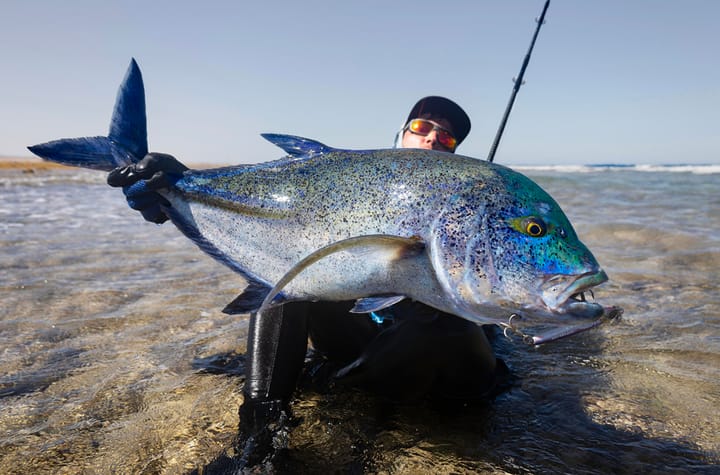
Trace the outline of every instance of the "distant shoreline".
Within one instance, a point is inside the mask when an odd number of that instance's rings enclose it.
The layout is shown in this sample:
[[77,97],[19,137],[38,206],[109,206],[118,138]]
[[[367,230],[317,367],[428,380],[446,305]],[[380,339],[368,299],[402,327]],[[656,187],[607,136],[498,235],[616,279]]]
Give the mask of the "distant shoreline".
[[[514,165],[510,167],[523,173],[553,172],[564,173],[594,173],[630,171],[639,172],[680,172],[698,174],[720,174],[720,164],[658,164],[654,165],[642,164],[588,164],[584,165]],[[28,173],[32,173],[37,171],[69,169],[75,168],[33,157],[14,157],[0,156],[0,170],[21,170]],[[214,164],[203,163],[199,164],[188,164],[191,169],[209,169],[227,166],[227,164]]]
[[[14,157],[0,156],[0,170],[21,170],[30,173],[37,171],[61,169],[71,169],[76,167],[74,167],[63,165],[38,158],[30,157]],[[201,164],[196,167],[190,164],[190,168],[195,168],[202,169],[222,167],[228,165],[218,164]]]
[[70,168],[70,167],[47,161],[38,158],[26,157],[0,157],[0,170],[15,170],[34,171],[52,169],[57,169]]

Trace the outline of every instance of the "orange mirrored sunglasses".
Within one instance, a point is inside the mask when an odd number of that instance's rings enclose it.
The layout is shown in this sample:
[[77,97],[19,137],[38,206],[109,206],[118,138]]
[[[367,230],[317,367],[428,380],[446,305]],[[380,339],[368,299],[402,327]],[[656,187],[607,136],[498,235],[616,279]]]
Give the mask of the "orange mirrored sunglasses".
[[439,143],[452,152],[457,145],[457,140],[451,132],[432,121],[424,119],[412,119],[405,127],[405,129],[415,134],[423,136],[427,136],[431,131],[436,130],[437,132],[437,139]]

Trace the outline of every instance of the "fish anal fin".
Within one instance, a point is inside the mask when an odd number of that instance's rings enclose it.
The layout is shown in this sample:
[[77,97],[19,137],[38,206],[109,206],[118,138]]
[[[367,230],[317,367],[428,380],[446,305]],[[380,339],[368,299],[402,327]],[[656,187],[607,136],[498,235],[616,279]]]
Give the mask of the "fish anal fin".
[[260,307],[263,301],[271,289],[269,286],[263,283],[251,280],[241,294],[236,297],[233,301],[226,305],[222,312],[230,315],[250,313],[257,311]]

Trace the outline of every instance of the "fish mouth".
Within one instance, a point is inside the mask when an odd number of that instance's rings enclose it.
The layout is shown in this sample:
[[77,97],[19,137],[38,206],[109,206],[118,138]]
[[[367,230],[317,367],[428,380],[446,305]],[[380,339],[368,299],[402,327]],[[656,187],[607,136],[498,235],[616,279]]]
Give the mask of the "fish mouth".
[[592,288],[607,281],[609,276],[602,270],[594,271],[577,276],[565,275],[556,275],[547,279],[541,286],[543,302],[552,313],[583,319],[592,318],[597,318],[603,314],[604,310],[600,304],[587,301],[585,293],[589,293],[592,297]]
[[546,278],[539,288],[542,302],[549,313],[542,312],[532,312],[536,318],[531,318],[526,321],[527,325],[520,323],[524,316],[513,313],[507,321],[500,324],[506,335],[513,333],[522,336],[523,341],[531,345],[538,345],[548,343],[580,333],[596,327],[604,322],[618,319],[624,311],[619,307],[604,307],[597,303],[587,301],[586,293],[593,297],[592,288],[607,281],[608,277],[604,271],[598,270],[577,275],[553,275]]

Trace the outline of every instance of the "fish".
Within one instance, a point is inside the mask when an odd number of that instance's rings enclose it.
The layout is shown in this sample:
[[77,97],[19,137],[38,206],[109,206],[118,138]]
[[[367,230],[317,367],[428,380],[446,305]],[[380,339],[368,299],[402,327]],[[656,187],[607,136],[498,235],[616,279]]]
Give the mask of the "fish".
[[[532,180],[511,168],[466,156],[439,151],[415,149],[348,150],[331,147],[312,139],[282,134],[260,134],[288,154],[279,160],[202,170],[190,169],[175,174],[159,192],[165,201],[160,206],[171,222],[203,251],[242,276],[248,282],[244,291],[223,310],[228,313],[251,312],[292,301],[356,301],[354,313],[375,312],[408,298],[482,325],[493,323],[535,345],[584,331],[617,316],[622,310],[588,300],[585,295],[609,279],[588,248],[581,242],[567,217],[555,200]],[[143,78],[136,60],[132,59],[118,92],[107,136],[60,139],[32,146],[28,149],[43,159],[68,165],[106,171],[136,163],[148,153],[146,109]]]

